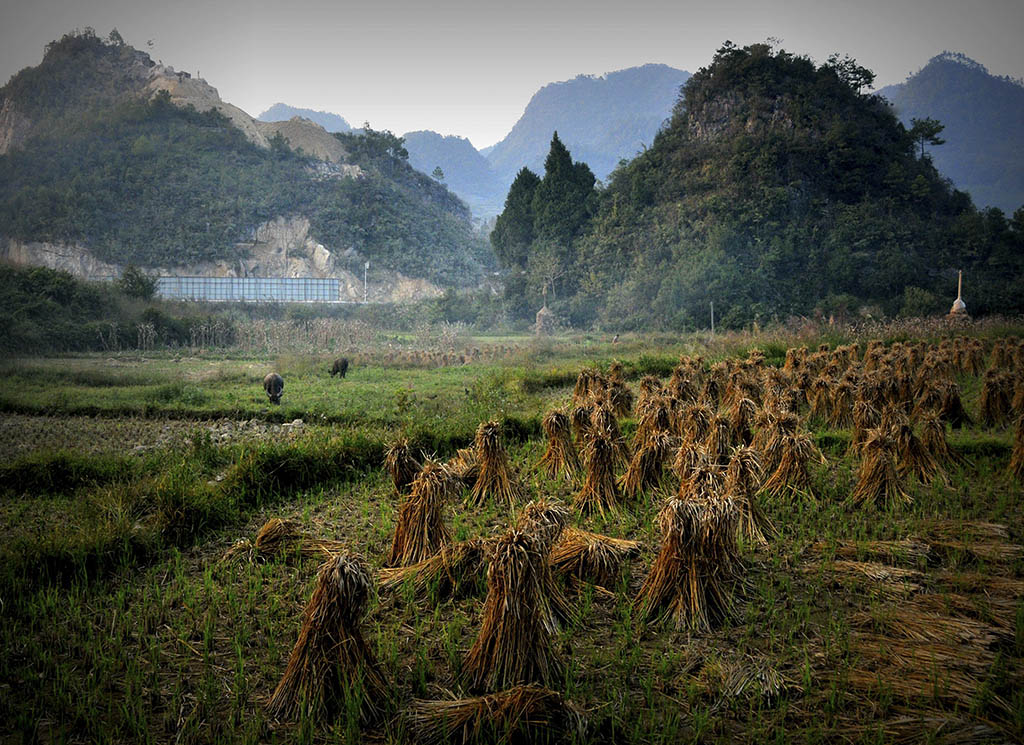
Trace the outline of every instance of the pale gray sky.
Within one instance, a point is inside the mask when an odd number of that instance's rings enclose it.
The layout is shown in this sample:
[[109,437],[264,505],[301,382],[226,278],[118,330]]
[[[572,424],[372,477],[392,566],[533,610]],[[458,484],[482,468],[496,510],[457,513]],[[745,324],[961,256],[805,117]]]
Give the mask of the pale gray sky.
[[741,45],[776,37],[788,51],[823,61],[832,51],[850,55],[877,74],[877,86],[900,82],[942,50],[962,52],[998,74],[1024,79],[1024,3],[1019,0],[801,0],[722,0],[706,2],[646,0],[494,1],[444,0],[292,0],[288,2],[261,0],[0,0],[0,84],[23,67],[39,64],[46,43],[73,29],[91,26],[104,37],[115,26],[128,43],[144,51],[153,39],[152,58],[205,78],[227,100],[255,116],[275,102],[336,112],[357,126],[368,120],[373,127],[401,133],[422,128],[468,137],[478,148],[495,143],[509,131],[539,86],[583,74],[597,74],[657,61],[692,72],[707,64],[725,39]]

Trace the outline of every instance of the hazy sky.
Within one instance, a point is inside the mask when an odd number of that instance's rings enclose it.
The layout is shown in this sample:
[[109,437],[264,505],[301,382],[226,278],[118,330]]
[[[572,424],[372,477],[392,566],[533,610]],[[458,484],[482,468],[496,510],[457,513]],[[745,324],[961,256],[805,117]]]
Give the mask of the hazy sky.
[[338,113],[357,126],[368,120],[373,127],[401,133],[419,128],[468,137],[477,148],[493,144],[509,131],[539,86],[583,74],[598,74],[650,62],[660,62],[693,72],[709,62],[715,50],[727,39],[741,45],[777,37],[786,50],[823,62],[832,51],[850,55],[876,73],[878,86],[900,82],[942,50],[962,52],[998,74],[1024,79],[1024,2],[1017,0],[836,0],[677,2],[649,0],[492,1],[444,0],[286,0],[213,0],[0,0],[0,84],[23,67],[39,64],[45,44],[72,29],[92,26],[103,37],[115,26],[129,44],[150,52],[154,59],[201,76],[218,89],[222,98],[255,116],[276,102]]

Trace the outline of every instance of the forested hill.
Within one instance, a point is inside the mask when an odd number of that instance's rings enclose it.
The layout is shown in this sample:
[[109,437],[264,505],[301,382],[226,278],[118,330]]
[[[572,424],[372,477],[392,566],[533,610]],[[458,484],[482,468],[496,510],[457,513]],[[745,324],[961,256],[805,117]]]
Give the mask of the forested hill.
[[1024,211],[1009,222],[1000,212],[978,213],[967,194],[952,189],[882,99],[864,93],[874,76],[851,60],[836,57],[821,65],[763,44],[740,48],[726,43],[711,63],[688,80],[670,121],[646,151],[613,174],[608,188],[596,196],[576,186],[573,198],[587,218],[572,228],[572,267],[558,275],[542,270],[553,247],[537,227],[545,224],[536,195],[544,181],[525,169],[514,183],[491,241],[508,269],[510,301],[522,297],[521,308],[536,310],[546,290],[550,307],[580,325],[596,321],[610,327],[707,327],[711,301],[719,322],[731,326],[795,314],[842,312],[873,305],[885,313],[943,313],[955,297],[956,269],[965,269],[966,302],[971,313],[1024,311]]
[[[293,120],[283,126],[256,122],[238,109],[222,102],[210,85],[158,65],[117,38],[101,39],[90,31],[68,35],[49,45],[41,65],[19,72],[0,93],[0,239],[78,243],[104,262],[168,268],[243,258],[258,226],[279,217],[309,219],[311,237],[337,255],[371,260],[374,267],[451,285],[477,281],[491,260],[489,249],[472,230],[467,207],[437,182],[411,168],[401,139],[388,131],[329,135],[311,123]],[[326,152],[321,161],[287,145],[293,135],[304,149],[312,143]],[[173,101],[209,104],[205,111]]]
[[908,128],[912,119],[936,118],[945,128],[939,135],[946,143],[930,150],[936,167],[958,187],[969,192],[978,206],[997,206],[1009,214],[1024,204],[1024,86],[1021,82],[990,74],[985,67],[962,55],[945,52],[931,59],[926,66],[901,84],[880,89],[879,94],[891,101],[899,118]]
[[688,79],[690,73],[660,64],[648,64],[598,76],[580,75],[572,80],[545,85],[532,97],[521,117],[507,136],[487,152],[487,159],[506,186],[523,165],[536,172],[542,168],[552,133],[557,130],[562,140],[578,159],[587,162],[596,177],[603,179],[616,167],[621,159],[633,157],[651,142],[658,129],[669,116],[682,84]]

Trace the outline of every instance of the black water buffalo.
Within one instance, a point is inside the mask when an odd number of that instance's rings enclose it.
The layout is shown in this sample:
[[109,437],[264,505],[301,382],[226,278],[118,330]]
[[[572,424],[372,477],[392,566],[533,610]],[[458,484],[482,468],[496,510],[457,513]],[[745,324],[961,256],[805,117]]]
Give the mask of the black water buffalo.
[[342,357],[335,360],[330,371],[332,377],[337,374],[340,374],[343,379],[345,377],[349,366],[349,362],[347,358]]
[[279,404],[284,387],[284,382],[282,377],[276,373],[268,373],[264,379],[263,386],[272,404]]

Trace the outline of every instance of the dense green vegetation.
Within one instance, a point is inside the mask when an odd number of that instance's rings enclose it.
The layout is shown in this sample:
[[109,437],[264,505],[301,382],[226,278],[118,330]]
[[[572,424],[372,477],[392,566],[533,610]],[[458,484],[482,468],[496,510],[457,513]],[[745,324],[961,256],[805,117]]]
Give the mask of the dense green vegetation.
[[[257,225],[279,216],[304,215],[310,219],[313,238],[339,252],[354,248],[353,269],[365,256],[379,266],[453,285],[473,283],[490,260],[486,245],[471,231],[468,209],[441,185],[410,167],[399,137],[367,129],[366,135],[338,134],[364,175],[358,178],[319,176],[301,153],[292,152],[279,137],[268,151],[254,145],[220,113],[177,108],[165,94],[146,100],[137,70],[149,57],[90,35],[69,35],[49,46],[43,65],[18,73],[0,94],[33,121],[33,136],[23,145],[0,157],[0,235],[27,240],[80,242],[105,261],[146,266],[178,266],[213,260],[233,260],[243,255]],[[136,74],[115,74],[127,58]]]
[[1020,128],[1024,117],[1024,82],[990,74],[984,66],[960,54],[945,52],[931,59],[925,66],[902,83],[881,89],[878,93],[893,103],[895,111],[905,125],[910,126],[912,119],[930,117],[943,123],[945,145],[928,150],[938,170],[959,188],[969,192],[977,206],[996,206],[1010,214],[1024,203],[1024,134]]
[[[952,300],[958,267],[966,270],[965,298],[971,313],[1020,312],[1024,306],[1024,211],[1009,220],[998,210],[976,211],[966,193],[953,190],[881,99],[861,92],[874,76],[851,60],[834,57],[821,65],[762,44],[740,48],[727,43],[708,66],[688,80],[672,118],[649,149],[614,173],[594,215],[570,245],[563,238],[560,249],[575,258],[559,278],[557,300],[548,304],[577,326],[597,322],[609,328],[706,328],[712,301],[719,324],[731,326],[797,314],[850,312],[868,304],[884,315],[941,313]],[[526,299],[517,307],[535,309],[549,279],[520,270],[548,250],[537,231],[522,225],[521,194],[526,185],[516,182],[506,204],[518,242],[512,259],[505,232],[495,230],[495,251],[508,269],[507,292]],[[522,236],[530,237],[528,249],[521,246]]]

